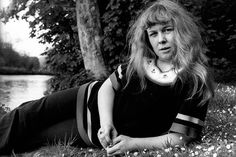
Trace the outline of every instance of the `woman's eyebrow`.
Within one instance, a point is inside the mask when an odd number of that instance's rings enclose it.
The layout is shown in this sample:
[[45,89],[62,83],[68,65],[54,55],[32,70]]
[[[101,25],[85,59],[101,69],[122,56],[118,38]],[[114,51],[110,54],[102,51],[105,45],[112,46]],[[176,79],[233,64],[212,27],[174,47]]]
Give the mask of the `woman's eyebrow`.
[[173,27],[173,24],[169,23],[164,25],[162,26],[164,27]]

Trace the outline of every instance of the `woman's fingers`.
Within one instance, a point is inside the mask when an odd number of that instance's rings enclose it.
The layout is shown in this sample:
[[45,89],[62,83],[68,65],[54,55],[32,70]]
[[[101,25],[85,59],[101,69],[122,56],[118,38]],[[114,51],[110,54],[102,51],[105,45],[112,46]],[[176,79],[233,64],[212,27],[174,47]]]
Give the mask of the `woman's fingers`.
[[113,145],[115,145],[121,141],[122,139],[122,135],[119,136],[113,139]]
[[111,139],[109,135],[109,131],[107,130],[106,132],[105,130],[101,128],[102,129],[99,129],[97,136],[98,134],[98,138],[101,144],[104,148],[108,147],[110,144],[111,143],[112,143]]
[[116,144],[110,147],[107,147],[106,152],[107,150],[107,155],[110,156],[121,154],[123,152],[120,150],[120,146],[119,143],[116,143]]

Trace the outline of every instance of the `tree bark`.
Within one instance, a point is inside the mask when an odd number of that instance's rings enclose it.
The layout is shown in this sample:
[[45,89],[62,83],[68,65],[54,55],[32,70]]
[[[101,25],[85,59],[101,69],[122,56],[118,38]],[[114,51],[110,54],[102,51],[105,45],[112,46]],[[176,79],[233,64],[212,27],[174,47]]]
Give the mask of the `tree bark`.
[[90,70],[94,75],[95,78],[101,78],[107,75],[107,73],[101,51],[101,37],[102,39],[101,31],[101,27],[99,9],[97,4],[97,0],[76,0],[76,5],[77,23],[79,38],[81,50],[83,58],[84,64],[86,70]]

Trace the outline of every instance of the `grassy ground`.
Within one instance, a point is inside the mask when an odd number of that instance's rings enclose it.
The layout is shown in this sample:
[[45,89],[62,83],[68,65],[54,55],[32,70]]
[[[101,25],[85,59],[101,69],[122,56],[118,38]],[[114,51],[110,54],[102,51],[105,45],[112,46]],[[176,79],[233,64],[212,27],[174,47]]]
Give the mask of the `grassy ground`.
[[[168,147],[164,149],[152,150],[142,150],[131,152],[127,152],[120,156],[131,157],[150,157],[180,157],[199,156],[203,157],[207,156],[214,157],[220,156],[221,157],[236,157],[236,85],[228,85],[218,84],[217,88],[215,92],[215,97],[210,103],[208,113],[206,118],[205,127],[203,131],[202,139],[202,143],[192,145],[187,147],[183,146]],[[12,156],[16,156],[29,157],[33,156],[36,157],[78,157],[82,156],[87,157],[93,157],[98,156],[103,157],[107,156],[105,150],[94,149],[90,148],[86,149],[78,148],[70,146],[70,142],[61,142],[51,146],[43,147],[36,151],[17,155],[13,153]]]

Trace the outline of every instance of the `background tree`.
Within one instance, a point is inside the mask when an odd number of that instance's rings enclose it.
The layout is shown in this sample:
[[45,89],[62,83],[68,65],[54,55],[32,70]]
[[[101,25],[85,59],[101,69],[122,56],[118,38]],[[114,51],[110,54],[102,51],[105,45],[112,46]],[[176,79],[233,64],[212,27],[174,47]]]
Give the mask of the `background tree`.
[[39,70],[40,66],[39,59],[36,57],[30,57],[26,55],[21,55],[13,49],[11,44],[7,43],[5,43],[2,41],[0,41],[0,73],[2,72],[3,68],[9,68],[22,69],[22,70],[30,72]]
[[99,78],[103,77],[107,75],[107,71],[105,67],[104,62],[101,51],[101,44],[102,34],[100,19],[100,14],[97,2],[97,0],[76,0],[76,8],[77,22],[79,37],[83,59],[84,61],[85,69],[89,70],[93,72],[95,77]]

